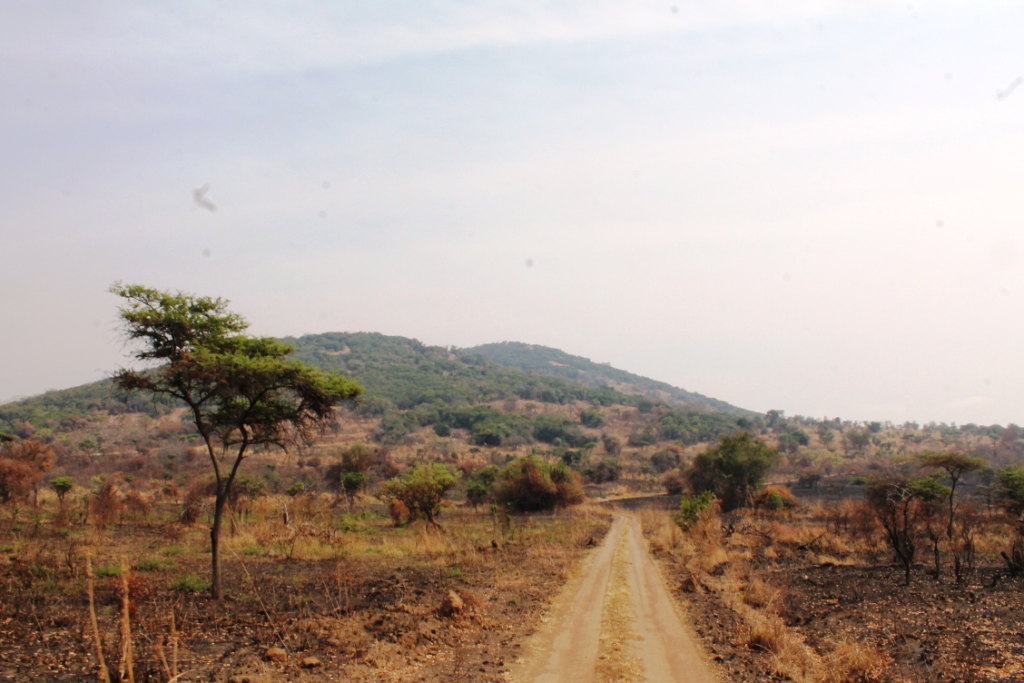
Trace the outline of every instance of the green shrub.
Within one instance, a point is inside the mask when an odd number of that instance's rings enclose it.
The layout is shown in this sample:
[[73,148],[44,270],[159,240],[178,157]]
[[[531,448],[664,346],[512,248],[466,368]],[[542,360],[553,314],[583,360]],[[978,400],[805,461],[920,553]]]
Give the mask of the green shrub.
[[386,482],[383,492],[386,498],[400,501],[407,509],[411,520],[421,517],[433,524],[448,491],[455,486],[458,480],[457,475],[442,463],[420,463],[407,473]]
[[111,564],[106,564],[95,567],[94,573],[97,578],[119,577],[121,574],[121,570],[119,566]]
[[210,586],[209,582],[193,574],[185,574],[174,580],[169,586],[171,590],[186,592],[199,593],[208,590]]
[[680,502],[679,513],[676,518],[677,523],[684,531],[688,531],[699,519],[702,513],[709,508],[714,499],[714,495],[710,490],[706,490],[701,493],[693,496],[683,496]]

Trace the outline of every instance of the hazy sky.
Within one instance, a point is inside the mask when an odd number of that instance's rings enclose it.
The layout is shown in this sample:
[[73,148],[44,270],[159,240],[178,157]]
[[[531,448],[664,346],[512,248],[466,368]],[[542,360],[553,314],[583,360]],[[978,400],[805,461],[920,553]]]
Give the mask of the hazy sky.
[[554,346],[756,410],[857,419],[1024,423],[1024,273],[1021,258],[1024,241],[1024,3],[736,2],[476,1],[81,3],[6,0],[0,8],[0,356],[0,400],[105,377],[123,361],[109,285],[116,280],[223,296],[262,334],[291,335],[329,331],[379,331],[457,347],[510,339]]

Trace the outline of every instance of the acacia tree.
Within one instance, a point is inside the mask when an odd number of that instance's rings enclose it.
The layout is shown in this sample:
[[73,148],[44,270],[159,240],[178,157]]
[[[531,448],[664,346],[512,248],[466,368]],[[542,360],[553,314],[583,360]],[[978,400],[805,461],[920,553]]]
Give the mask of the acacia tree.
[[224,509],[242,462],[255,447],[287,447],[291,442],[308,440],[325,428],[333,417],[336,402],[358,398],[363,388],[338,374],[325,373],[288,357],[295,348],[271,338],[243,335],[248,326],[243,318],[227,310],[227,300],[115,283],[110,291],[125,300],[119,311],[127,341],[135,346],[131,355],[138,361],[158,363],[144,370],[122,369],[113,376],[114,383],[125,390],[164,395],[180,400],[188,407],[208,453],[215,478],[215,501],[211,537],[212,594],[218,599],[223,597],[219,544]]
[[963,475],[968,472],[978,471],[986,467],[986,462],[982,459],[974,457],[955,451],[937,453],[932,452],[921,453],[917,458],[924,466],[943,470],[950,481],[950,485],[948,493],[948,513],[947,538],[952,541],[954,533],[954,526],[956,507],[955,500],[956,488]]

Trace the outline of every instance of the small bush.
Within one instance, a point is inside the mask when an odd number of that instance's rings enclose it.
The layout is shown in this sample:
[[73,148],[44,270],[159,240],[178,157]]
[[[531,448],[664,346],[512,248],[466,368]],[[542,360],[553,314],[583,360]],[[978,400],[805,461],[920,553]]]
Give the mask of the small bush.
[[680,504],[679,513],[676,518],[677,523],[684,531],[688,531],[700,518],[702,513],[710,507],[714,497],[712,491],[705,491],[701,493],[693,496],[685,496],[681,499]]
[[798,501],[789,489],[779,486],[768,486],[759,494],[755,500],[755,507],[772,511],[790,510],[798,505]]
[[651,458],[651,466],[659,473],[665,473],[671,470],[679,468],[682,462],[680,451],[677,447],[670,447],[657,451]]
[[582,485],[578,474],[562,463],[550,465],[537,455],[529,455],[512,462],[502,471],[494,486],[494,494],[497,502],[520,512],[552,510],[581,502],[583,498]]
[[404,475],[390,480],[385,484],[384,495],[392,500],[397,500],[403,503],[411,519],[422,517],[430,523],[434,524],[447,492],[457,484],[459,478],[443,463],[420,463]]
[[403,501],[397,498],[392,498],[388,504],[388,510],[394,526],[402,526],[410,520],[410,511]]
[[104,482],[93,496],[90,505],[93,521],[97,529],[103,529],[114,521],[116,517],[124,508],[124,503],[120,492],[113,478]]
[[685,476],[680,470],[676,469],[668,472],[661,478],[661,483],[668,495],[678,495],[684,493],[687,486],[687,482]]
[[174,580],[169,586],[171,590],[196,593],[203,592],[209,589],[210,583],[193,574],[185,574]]

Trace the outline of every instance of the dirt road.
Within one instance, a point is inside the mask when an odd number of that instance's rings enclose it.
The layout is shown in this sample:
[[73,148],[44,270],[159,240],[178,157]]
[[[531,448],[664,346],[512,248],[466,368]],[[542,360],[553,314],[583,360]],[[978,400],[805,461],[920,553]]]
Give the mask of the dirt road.
[[588,561],[581,575],[571,582],[555,602],[546,622],[529,647],[527,655],[514,672],[513,678],[524,683],[582,683],[639,682],[714,683],[664,585],[660,574],[648,553],[636,518],[624,515],[617,517],[603,544]]

